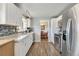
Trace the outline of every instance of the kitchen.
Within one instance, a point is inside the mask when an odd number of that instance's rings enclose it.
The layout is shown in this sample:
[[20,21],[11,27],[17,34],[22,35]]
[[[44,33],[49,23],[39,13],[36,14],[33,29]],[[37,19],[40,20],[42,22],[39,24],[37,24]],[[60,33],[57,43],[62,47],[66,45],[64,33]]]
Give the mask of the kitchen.
[[[79,55],[79,53],[78,48],[79,48],[78,41],[79,43],[78,38],[78,34],[79,36],[78,30],[79,32],[78,27],[79,27],[78,25],[79,17],[78,19],[79,12],[79,8],[78,10],[79,4],[73,3],[44,3],[46,4],[42,3],[0,3],[0,56],[72,56]],[[44,35],[40,33],[44,33],[46,35]],[[43,41],[44,39],[44,43]],[[43,31],[45,32],[42,32]]]

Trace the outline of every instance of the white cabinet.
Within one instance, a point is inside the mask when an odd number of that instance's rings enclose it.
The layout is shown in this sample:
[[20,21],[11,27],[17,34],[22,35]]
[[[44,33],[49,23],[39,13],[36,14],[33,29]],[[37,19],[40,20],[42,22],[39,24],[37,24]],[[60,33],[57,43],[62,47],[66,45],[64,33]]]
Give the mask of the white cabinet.
[[22,26],[22,17],[21,10],[13,4],[6,4],[6,24],[14,25],[21,26]]
[[5,9],[6,5],[7,4],[3,3],[1,4],[0,5],[0,24],[5,24],[6,20],[5,21],[6,18],[6,14],[5,16],[6,7]]
[[22,15],[21,10],[12,3],[3,3],[1,4],[0,5],[0,24],[6,24],[19,26],[22,28]]
[[21,50],[25,48],[24,47],[24,44],[20,41],[16,43],[15,44],[14,51],[15,49],[14,54],[16,56],[23,56],[24,49],[23,51]]
[[23,38],[19,41],[15,43],[15,56],[25,56],[30,48],[33,42],[33,33],[28,33],[26,37]]

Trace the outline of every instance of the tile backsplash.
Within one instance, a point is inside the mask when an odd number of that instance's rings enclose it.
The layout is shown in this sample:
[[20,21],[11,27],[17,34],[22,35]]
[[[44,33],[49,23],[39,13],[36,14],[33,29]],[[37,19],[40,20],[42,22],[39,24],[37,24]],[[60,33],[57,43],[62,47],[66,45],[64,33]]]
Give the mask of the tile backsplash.
[[16,26],[14,26],[3,24],[5,25],[0,24],[0,36],[5,36],[10,35],[14,33],[16,33]]

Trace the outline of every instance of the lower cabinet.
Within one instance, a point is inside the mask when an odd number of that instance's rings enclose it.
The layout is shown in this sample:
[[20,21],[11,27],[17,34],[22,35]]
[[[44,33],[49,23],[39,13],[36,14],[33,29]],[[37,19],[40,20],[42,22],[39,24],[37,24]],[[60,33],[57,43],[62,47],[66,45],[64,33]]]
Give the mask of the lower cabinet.
[[15,56],[25,56],[30,48],[33,42],[33,34],[31,34],[22,39],[18,42],[15,43]]
[[0,47],[0,56],[14,56],[14,41],[11,41],[1,46]]

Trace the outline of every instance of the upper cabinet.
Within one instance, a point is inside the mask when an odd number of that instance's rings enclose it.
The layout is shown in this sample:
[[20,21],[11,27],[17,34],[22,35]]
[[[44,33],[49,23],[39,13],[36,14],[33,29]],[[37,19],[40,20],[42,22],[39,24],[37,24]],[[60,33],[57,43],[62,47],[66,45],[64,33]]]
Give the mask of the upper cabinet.
[[22,26],[22,19],[21,21],[22,15],[20,9],[18,8],[13,4],[6,4],[6,24],[14,25],[18,26]]
[[[20,8],[14,4],[10,3],[4,3],[0,4],[0,24],[6,24],[11,25],[18,26],[20,31],[22,31],[28,27],[32,26],[30,24],[30,19],[31,21],[29,14],[29,12],[27,10],[26,12],[21,8]],[[23,18],[23,16],[24,16],[24,17]]]
[[15,6],[14,4],[9,4],[11,3],[7,4],[9,3],[4,3],[3,5],[3,2],[0,6],[0,16],[1,20],[0,18],[0,24],[6,24],[20,26],[18,25],[22,26],[22,19],[21,21],[22,15],[20,9]]
[[0,5],[0,24],[5,24],[6,14],[5,16],[6,7],[5,9],[5,4],[3,3],[1,4]]

